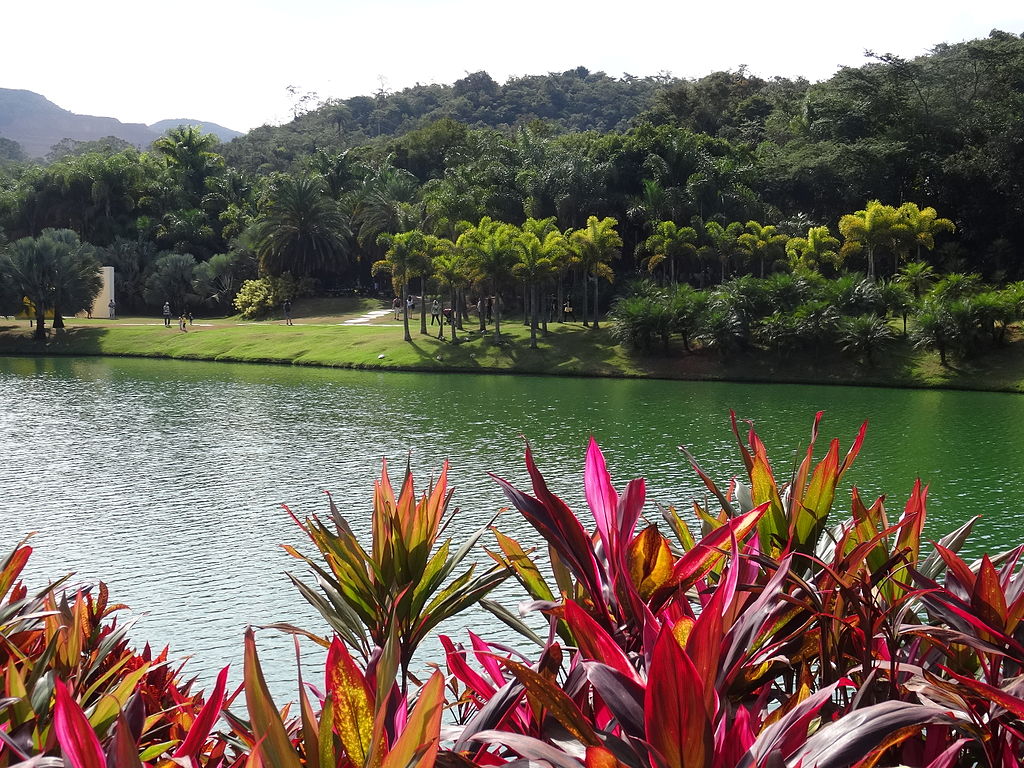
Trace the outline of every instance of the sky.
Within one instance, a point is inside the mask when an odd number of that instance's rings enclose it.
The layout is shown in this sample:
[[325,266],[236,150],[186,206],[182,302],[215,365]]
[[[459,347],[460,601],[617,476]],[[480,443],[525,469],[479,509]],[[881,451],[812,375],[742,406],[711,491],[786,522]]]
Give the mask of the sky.
[[150,124],[165,118],[207,120],[241,131],[290,119],[294,105],[289,86],[298,94],[316,94],[311,103],[430,83],[451,83],[469,73],[484,70],[500,83],[513,76],[559,72],[581,66],[613,76],[670,74],[689,79],[745,65],[754,75],[827,79],[841,66],[865,63],[864,50],[914,57],[937,45],[984,37],[994,28],[1017,34],[1024,32],[1024,2],[1009,0],[866,1],[837,3],[830,0],[734,0],[730,2],[563,0],[420,0],[247,0],[177,0],[157,3],[150,0],[17,0],[5,4],[0,49],[0,87],[32,90],[70,111]]

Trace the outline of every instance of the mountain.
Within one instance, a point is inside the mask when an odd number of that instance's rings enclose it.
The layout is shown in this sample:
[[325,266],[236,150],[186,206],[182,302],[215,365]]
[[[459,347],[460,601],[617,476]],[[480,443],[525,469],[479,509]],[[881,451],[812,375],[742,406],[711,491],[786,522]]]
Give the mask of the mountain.
[[169,129],[184,124],[201,126],[204,131],[213,133],[225,142],[242,134],[219,125],[199,120],[164,120],[149,126],[139,123],[124,123],[114,118],[76,114],[60,107],[39,94],[30,91],[0,88],[0,137],[16,141],[28,157],[44,158],[54,145],[66,138],[78,141],[94,141],[110,136],[122,139],[141,149],[145,149]]
[[211,133],[217,136],[221,142],[226,142],[243,135],[242,133],[215,123],[192,119],[165,119],[147,126],[152,130],[161,135],[174,128],[185,126],[198,126],[205,133]]

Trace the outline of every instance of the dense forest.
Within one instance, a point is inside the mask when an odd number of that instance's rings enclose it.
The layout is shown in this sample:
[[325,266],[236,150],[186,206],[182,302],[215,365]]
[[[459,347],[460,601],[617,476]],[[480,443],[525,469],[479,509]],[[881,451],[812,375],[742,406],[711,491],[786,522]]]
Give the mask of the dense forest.
[[[196,128],[175,129],[144,153],[109,142],[67,143],[44,164],[27,163],[16,145],[0,140],[0,247],[48,230],[70,229],[117,271],[119,301],[125,310],[154,309],[170,294],[228,313],[244,279],[288,273],[314,287],[339,288],[373,285],[372,265],[384,259],[397,234],[416,230],[450,242],[487,219],[516,226],[553,217],[559,232],[585,229],[590,218],[614,219],[622,255],[603,276],[609,281],[654,270],[651,242],[665,221],[693,233],[692,248],[677,259],[680,279],[702,284],[749,272],[793,270],[786,246],[745,251],[737,237],[753,223],[785,238],[844,237],[845,246],[859,245],[838,227],[841,217],[876,209],[930,211],[953,224],[917,239],[915,249],[895,236],[865,247],[835,247],[836,258],[802,265],[835,274],[850,270],[891,276],[910,258],[927,260],[940,272],[976,273],[994,286],[1024,277],[1024,39],[995,30],[985,39],[938,47],[912,61],[881,53],[820,83],[754,76],[742,69],[693,80],[627,76],[618,79],[580,68],[563,73],[511,79],[501,86],[483,71],[448,85],[428,85],[314,105],[311,95],[296,94],[295,119],[279,127],[265,126],[224,145]],[[724,256],[722,232],[734,235]],[[616,291],[605,286],[602,303]]]

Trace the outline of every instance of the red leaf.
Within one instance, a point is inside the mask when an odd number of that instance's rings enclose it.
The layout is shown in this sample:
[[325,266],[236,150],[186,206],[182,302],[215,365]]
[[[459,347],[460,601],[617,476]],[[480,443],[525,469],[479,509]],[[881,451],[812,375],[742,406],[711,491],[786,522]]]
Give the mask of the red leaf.
[[229,667],[225,666],[218,675],[214,689],[189,731],[184,741],[171,757],[188,757],[197,758],[220,714],[224,702],[226,680]]
[[669,629],[664,627],[656,644],[648,672],[648,680],[644,706],[646,739],[660,755],[666,768],[706,768],[711,765],[713,754],[712,724],[704,701],[704,686],[700,675]]
[[100,742],[82,709],[71,696],[63,681],[55,679],[55,701],[54,728],[57,740],[71,768],[106,768],[106,760]]

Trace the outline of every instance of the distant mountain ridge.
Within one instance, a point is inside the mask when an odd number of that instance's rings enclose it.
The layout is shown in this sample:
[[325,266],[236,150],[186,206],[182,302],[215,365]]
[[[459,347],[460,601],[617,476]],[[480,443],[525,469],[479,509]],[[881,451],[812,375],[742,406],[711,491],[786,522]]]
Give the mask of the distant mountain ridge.
[[31,91],[0,88],[0,136],[17,142],[28,157],[42,158],[61,140],[67,138],[79,141],[94,141],[109,136],[116,136],[143,150],[169,129],[182,125],[198,125],[205,131],[217,135],[220,140],[226,142],[243,134],[208,121],[185,119],[164,120],[150,125],[138,123],[124,123],[114,118],[76,114],[60,107],[39,94]]

